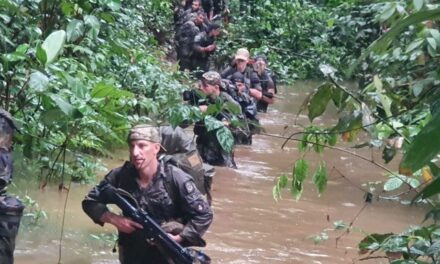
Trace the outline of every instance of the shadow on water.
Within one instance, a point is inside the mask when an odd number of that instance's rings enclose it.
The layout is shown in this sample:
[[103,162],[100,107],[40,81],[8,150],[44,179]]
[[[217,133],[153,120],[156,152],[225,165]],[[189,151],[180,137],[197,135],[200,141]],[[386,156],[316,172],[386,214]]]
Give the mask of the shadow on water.
[[[277,202],[272,199],[272,188],[277,176],[290,173],[294,162],[299,156],[295,141],[288,143],[284,149],[280,149],[284,139],[270,137],[265,135],[259,135],[254,138],[253,146],[239,146],[236,150],[237,170],[218,168],[213,187],[215,219],[205,238],[209,241],[205,252],[217,263],[360,263],[356,247],[364,232],[399,232],[411,224],[419,224],[425,208],[403,206],[395,202],[376,201],[366,207],[354,222],[354,229],[342,236],[336,244],[336,238],[345,231],[325,231],[329,237],[328,241],[315,245],[311,237],[322,232],[327,228],[333,228],[333,222],[340,220],[349,224],[364,205],[363,197],[364,193],[359,188],[363,183],[383,178],[383,171],[367,162],[355,158],[344,153],[328,150],[321,156],[311,154],[307,156],[313,170],[319,161],[324,160],[329,168],[335,167],[349,178],[349,182],[336,173],[330,173],[327,191],[322,196],[318,197],[309,177],[303,196],[298,203],[291,199],[287,191],[283,193],[283,199]],[[117,263],[117,253],[112,253],[113,244],[102,236],[114,234],[114,229],[109,226],[101,227],[91,222],[81,209],[81,201],[91,186],[72,185],[67,201],[62,252],[62,264]],[[28,193],[48,215],[48,219],[41,221],[41,226],[21,228],[17,242],[15,263],[20,264],[58,263],[59,243],[64,204],[66,200],[66,192],[60,193],[54,187],[41,191],[33,190]],[[298,82],[295,87],[281,88],[277,104],[259,118],[267,134],[288,135],[302,128],[293,125],[298,111],[308,91],[317,86],[316,82]],[[323,117],[316,120],[319,125],[336,121],[335,111],[331,109]],[[122,162],[121,158],[106,161],[108,168],[119,166]],[[306,114],[300,114],[296,123],[306,125],[308,121]],[[370,157],[371,151],[357,149],[357,153]],[[362,263],[377,263],[363,260]],[[125,151],[117,156],[124,157]],[[380,154],[374,153],[379,161]],[[100,240],[91,236],[101,236]]]

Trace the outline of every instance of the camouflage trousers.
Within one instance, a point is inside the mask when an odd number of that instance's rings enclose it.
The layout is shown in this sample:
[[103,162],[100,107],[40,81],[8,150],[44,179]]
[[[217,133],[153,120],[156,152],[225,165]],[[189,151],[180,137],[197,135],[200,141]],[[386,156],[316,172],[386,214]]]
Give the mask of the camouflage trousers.
[[8,237],[0,236],[0,263],[5,264],[13,264],[14,262],[13,254],[15,247],[15,237],[13,238]]
[[0,264],[10,264],[14,263],[13,255],[15,247],[15,241],[18,231],[24,207],[21,201],[11,196],[2,195],[0,198]]

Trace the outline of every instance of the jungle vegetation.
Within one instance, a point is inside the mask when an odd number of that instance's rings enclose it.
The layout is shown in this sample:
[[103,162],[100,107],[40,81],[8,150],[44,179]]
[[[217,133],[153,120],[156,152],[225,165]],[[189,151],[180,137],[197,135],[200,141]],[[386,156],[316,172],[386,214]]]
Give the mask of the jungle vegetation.
[[[385,252],[391,263],[434,263],[439,260],[440,238],[439,216],[440,170],[437,162],[440,146],[440,83],[439,68],[440,34],[439,30],[440,8],[436,1],[424,0],[379,1],[343,0],[260,0],[248,1],[230,0],[231,20],[218,44],[215,60],[218,67],[227,64],[236,48],[246,46],[255,54],[266,54],[279,79],[287,83],[299,79],[325,79],[298,111],[307,111],[311,124],[305,130],[290,137],[299,140],[303,157],[294,162],[293,174],[280,176],[274,190],[274,197],[279,198],[284,188],[288,188],[296,199],[300,198],[309,168],[306,155],[310,151],[321,153],[342,141],[353,142],[361,133],[370,139],[353,147],[381,149],[385,163],[401,158],[399,171],[387,169],[389,177],[383,180],[383,189],[390,192],[400,188],[413,193],[413,203],[428,202],[432,207],[425,226],[414,227],[401,234],[371,234],[358,245],[365,252]],[[0,105],[12,113],[21,128],[15,139],[15,164],[22,175],[33,175],[38,178],[42,189],[49,182],[58,182],[61,190],[68,181],[85,182],[94,181],[96,170],[101,167],[94,156],[108,155],[113,149],[123,145],[128,128],[135,122],[166,122],[176,125],[186,120],[195,121],[204,118],[213,129],[221,125],[194,108],[181,103],[180,92],[188,88],[192,81],[188,74],[179,72],[173,59],[173,1],[102,0],[0,0]],[[313,124],[314,119],[323,114],[329,102],[339,109],[339,122],[330,127],[320,127]],[[313,174],[313,180],[320,194],[325,190],[328,172],[323,162]],[[343,86],[345,80],[354,80],[359,84],[355,90]],[[223,140],[230,143],[229,135],[224,135]],[[375,195],[372,190],[367,196]]]

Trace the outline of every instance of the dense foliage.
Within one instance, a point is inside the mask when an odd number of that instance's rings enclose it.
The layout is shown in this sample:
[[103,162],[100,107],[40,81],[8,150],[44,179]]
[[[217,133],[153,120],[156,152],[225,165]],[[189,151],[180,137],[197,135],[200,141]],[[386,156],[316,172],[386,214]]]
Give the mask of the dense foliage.
[[233,12],[232,22],[227,29],[227,35],[221,39],[217,56],[217,64],[222,65],[229,62],[230,55],[238,48],[243,46],[250,48],[253,54],[264,54],[269,58],[272,70],[276,71],[278,75],[286,81],[296,79],[321,78],[318,66],[322,62],[338,66],[342,70],[346,70],[350,62],[358,57],[362,49],[367,47],[381,32],[380,24],[374,20],[374,14],[384,4],[372,4],[367,6],[361,5],[361,1],[330,1],[325,5],[318,5],[312,1],[273,1],[258,0],[254,1],[230,1]]
[[166,120],[169,115],[169,109],[180,101],[180,91],[187,87],[176,80],[182,77],[165,58],[169,47],[163,39],[172,39],[172,10],[170,1],[121,1],[116,0],[84,1],[59,1],[47,0],[41,1],[1,0],[0,5],[0,86],[1,106],[10,111],[19,123],[21,132],[16,138],[16,154],[29,165],[31,160],[37,160],[25,174],[35,175],[40,170],[43,184],[53,176],[58,178],[66,175],[77,181],[89,180],[97,166],[89,154],[107,154],[109,149],[125,142],[126,131],[134,122]]

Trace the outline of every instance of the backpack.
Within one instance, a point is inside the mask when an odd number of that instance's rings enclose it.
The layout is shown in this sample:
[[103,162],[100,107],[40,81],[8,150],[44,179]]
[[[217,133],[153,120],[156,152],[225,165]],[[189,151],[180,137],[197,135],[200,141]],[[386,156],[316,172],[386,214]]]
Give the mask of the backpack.
[[[173,165],[177,167],[192,177],[196,186],[201,193],[206,196],[209,204],[211,204],[212,198],[211,191],[212,181],[212,177],[215,172],[214,167],[204,164],[196,149],[186,153],[179,153],[171,155],[166,154],[161,156],[160,160],[164,162],[165,165],[169,164]],[[172,169],[171,173],[167,173],[167,177],[170,178],[165,181],[168,186],[164,186],[167,190],[171,197],[176,197],[175,192],[175,187],[171,186],[170,185],[172,181],[171,179],[172,175]]]

